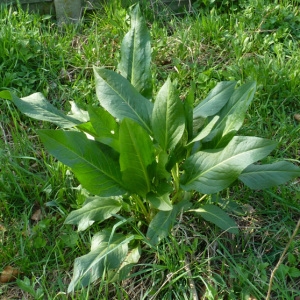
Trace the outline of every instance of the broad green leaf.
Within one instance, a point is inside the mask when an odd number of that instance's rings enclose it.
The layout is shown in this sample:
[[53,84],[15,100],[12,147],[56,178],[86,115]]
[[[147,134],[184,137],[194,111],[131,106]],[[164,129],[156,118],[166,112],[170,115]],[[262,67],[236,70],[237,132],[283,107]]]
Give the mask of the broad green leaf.
[[157,209],[163,211],[167,211],[172,210],[173,206],[170,199],[170,194],[173,189],[168,183],[164,182],[162,182],[158,188],[158,192],[151,192],[147,195],[146,199]]
[[8,100],[10,100],[11,102],[12,98],[12,93],[8,90],[3,90],[1,91],[0,92],[0,98]]
[[228,101],[232,95],[233,94],[236,83],[235,81],[224,81],[219,83],[218,83],[215,88],[213,88],[206,98],[202,101],[194,108],[193,115],[194,119],[196,119],[200,117],[205,118],[209,116],[213,116],[219,112],[224,106]]
[[155,173],[155,178],[158,180],[162,179],[164,180],[168,180],[171,178],[171,174],[166,170],[166,164],[167,166],[169,156],[168,155],[165,151],[158,151],[160,152],[156,154],[156,158],[157,162]]
[[106,109],[110,114],[121,121],[125,118],[128,118],[133,120],[139,124],[150,133],[151,133],[150,119],[152,114],[153,104],[147,99],[142,96],[123,76],[113,71],[102,68],[94,67],[94,71],[96,83],[96,93],[102,107]]
[[21,112],[30,117],[39,120],[51,122],[57,125],[62,128],[70,128],[82,123],[82,118],[77,119],[74,117],[66,115],[61,111],[56,108],[40,93],[35,93],[27,97],[19,98],[15,94],[11,94],[11,98],[12,102],[16,105]]
[[76,128],[85,133],[86,133],[87,137],[91,136],[95,141],[95,139],[97,136],[97,134],[90,121],[89,122],[83,123],[76,126]]
[[113,116],[106,111],[101,107],[89,107],[88,111],[89,113],[90,121],[95,132],[96,136],[96,140],[109,146],[119,152],[119,126]]
[[149,225],[146,237],[149,241],[151,245],[155,246],[164,238],[169,234],[171,229],[173,226],[177,216],[180,212],[183,208],[183,210],[187,209],[190,205],[190,203],[188,202],[182,201],[177,204],[173,206],[172,210],[166,211],[159,211],[152,220],[150,224]]
[[60,161],[71,168],[82,185],[85,188],[91,193],[97,195],[105,197],[121,195],[125,193],[125,190],[122,186],[121,174],[119,166],[115,159],[112,158],[112,154],[98,142],[90,140],[86,137],[84,133],[74,131],[52,130],[39,130],[38,133],[47,150]]
[[272,164],[258,165],[250,165],[240,174],[239,179],[246,185],[252,189],[263,189],[268,188],[282,184],[283,184],[292,179],[300,175],[300,169],[296,166],[289,162],[285,161],[281,161]]
[[154,148],[151,140],[148,134],[140,125],[129,119],[124,119],[121,124],[119,133],[120,151],[120,163],[123,181],[126,187],[131,191],[140,195],[144,195],[150,191],[151,187],[151,181],[152,179],[148,171],[148,167],[154,162]]
[[69,101],[71,105],[71,109],[67,116],[69,116],[73,118],[82,122],[82,123],[90,121],[89,120],[89,115],[87,111],[80,109],[74,101]]
[[200,132],[189,144],[197,142],[202,140],[209,135],[215,125],[219,119],[219,116],[215,116]]
[[235,221],[231,218],[220,208],[214,205],[210,204],[206,204],[197,209],[188,210],[191,212],[195,212],[200,214],[203,219],[214,224],[223,230],[227,231],[234,234],[238,234],[238,227]]
[[68,288],[68,292],[72,292],[77,286],[84,287],[88,285],[96,280],[102,276],[105,270],[109,270],[114,269],[119,267],[126,258],[128,251],[128,243],[135,238],[133,235],[127,236],[120,234],[115,233],[111,238],[111,231],[105,230],[97,234],[92,237],[91,251],[87,254],[75,259],[73,277],[70,283]]
[[150,65],[151,59],[151,54],[150,35],[140,11],[139,5],[137,5],[132,9],[131,16],[131,30],[124,36],[121,46],[121,59],[118,68],[122,76],[129,80],[139,93],[140,93],[149,100],[152,96],[152,85]]
[[185,159],[187,151],[187,142],[188,134],[186,130],[185,130],[183,135],[179,142],[174,149],[171,150],[169,155],[167,164],[166,165],[166,170],[169,171],[171,170],[176,163],[182,162],[183,159]]
[[109,281],[112,282],[118,281],[126,279],[133,266],[139,261],[141,254],[141,250],[140,246],[137,247],[129,250],[126,257],[123,261],[121,265],[117,268],[109,272]]
[[213,201],[211,202],[216,203],[217,203],[219,207],[225,211],[225,212],[234,214],[235,215],[244,216],[245,214],[245,209],[242,204],[238,203],[237,202],[233,200],[228,198],[224,198],[218,197],[216,195],[216,199]]
[[69,214],[65,221],[65,224],[71,224],[78,225],[78,231],[82,231],[86,229],[90,226],[96,221],[101,222],[115,214],[121,209],[122,205],[119,198],[112,198],[92,197],[91,201],[90,201],[81,208],[73,211]]
[[185,115],[186,125],[186,129],[188,133],[188,138],[189,140],[192,139],[193,135],[193,117],[194,99],[195,98],[194,96],[196,87],[194,82],[191,82],[191,85],[187,96],[183,104],[184,104]]
[[275,142],[265,139],[254,137],[249,137],[235,136],[224,149],[219,149],[200,151],[189,157],[185,162],[183,166],[185,173],[180,181],[183,189],[188,191],[195,190],[204,194],[216,193],[226,188],[235,181],[244,169],[251,164],[267,156],[276,146]]
[[295,278],[299,279],[300,277],[300,269],[296,267],[289,267],[288,275],[293,278]]
[[163,150],[166,151],[175,147],[182,137],[185,127],[185,115],[184,108],[180,100],[175,88],[172,84],[169,78],[159,91],[156,98],[154,105],[152,116],[152,127],[155,140],[156,139]]
[[236,89],[229,100],[226,104],[218,114],[220,118],[215,126],[215,129],[202,141],[207,142],[213,141],[205,148],[222,148],[227,144],[240,128],[243,124],[246,112],[254,96],[256,88],[256,82],[249,82]]

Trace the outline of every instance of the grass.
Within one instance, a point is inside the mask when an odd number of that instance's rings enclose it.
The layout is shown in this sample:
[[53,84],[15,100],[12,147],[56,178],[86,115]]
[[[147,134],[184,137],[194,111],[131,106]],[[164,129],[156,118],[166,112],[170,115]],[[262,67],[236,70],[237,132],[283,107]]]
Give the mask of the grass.
[[[84,197],[78,188],[78,182],[66,168],[47,155],[34,132],[35,128],[46,128],[49,124],[32,121],[22,115],[9,103],[0,101],[0,170],[0,274],[8,265],[20,271],[20,281],[0,285],[0,299],[223,299],[265,299],[269,285],[270,275],[289,241],[300,215],[300,180],[270,190],[253,192],[242,186],[230,189],[223,195],[225,209],[237,220],[242,232],[236,236],[223,232],[193,215],[180,216],[171,236],[156,249],[146,249],[140,263],[134,269],[129,279],[119,284],[107,284],[102,280],[97,284],[78,291],[73,295],[65,295],[72,273],[73,259],[88,252],[93,231],[78,234],[75,228],[63,224],[66,215],[83,203]],[[225,80],[236,80],[240,83],[250,80],[257,80],[258,89],[241,133],[278,140],[279,146],[269,159],[273,161],[284,157],[300,165],[300,125],[293,115],[300,112],[300,46],[300,24],[299,1],[242,1],[207,7],[196,1],[194,14],[182,17],[174,16],[155,17],[147,10],[152,37],[154,78],[159,84],[153,88],[157,91],[169,75],[176,84],[184,100],[191,86],[195,84],[195,103],[199,102],[218,81]],[[123,22],[126,12],[108,5],[101,13],[89,14],[78,27],[57,28],[54,20],[48,16],[41,16],[3,7],[0,12],[0,87],[12,89],[21,97],[40,91],[58,108],[68,112],[69,100],[73,100],[83,108],[89,103],[96,103],[91,67],[97,65],[115,68],[118,60],[120,43],[128,25]],[[293,240],[275,276],[272,287],[272,299],[298,299],[300,295],[300,239],[298,234]]]

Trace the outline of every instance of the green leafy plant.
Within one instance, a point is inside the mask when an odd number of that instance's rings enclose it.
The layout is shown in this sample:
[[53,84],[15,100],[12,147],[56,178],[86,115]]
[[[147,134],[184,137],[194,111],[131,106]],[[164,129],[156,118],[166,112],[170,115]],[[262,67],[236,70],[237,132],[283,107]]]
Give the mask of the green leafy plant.
[[222,200],[220,192],[239,181],[252,189],[262,189],[282,184],[295,177],[300,175],[300,169],[289,162],[283,161],[263,165],[262,161],[276,146],[276,142],[262,138],[236,135],[243,124],[246,112],[254,96],[256,87],[255,82],[249,82],[236,88],[237,82],[227,81],[218,83],[205,99],[194,108],[193,90],[182,103],[175,87],[169,78],[156,94],[152,95],[151,58],[150,36],[138,5],[131,9],[131,28],[124,38],[121,47],[121,59],[117,72],[103,68],[94,67],[96,91],[100,106],[90,105],[86,112],[72,102],[70,114],[65,115],[54,107],[38,92],[22,99],[7,91],[0,92],[0,97],[11,100],[21,112],[35,119],[51,122],[62,128],[57,130],[37,130],[38,134],[49,153],[66,165],[70,167],[82,185],[90,194],[81,208],[70,213],[64,223],[77,225],[79,231],[85,230],[95,223],[103,223],[103,229],[92,237],[90,253],[75,259],[73,278],[68,289],[69,293],[79,286],[85,286],[104,276],[112,281],[126,278],[132,267],[140,258],[142,246],[157,247],[160,241],[169,234],[180,212],[193,213],[231,233],[238,234],[238,226],[218,204]]

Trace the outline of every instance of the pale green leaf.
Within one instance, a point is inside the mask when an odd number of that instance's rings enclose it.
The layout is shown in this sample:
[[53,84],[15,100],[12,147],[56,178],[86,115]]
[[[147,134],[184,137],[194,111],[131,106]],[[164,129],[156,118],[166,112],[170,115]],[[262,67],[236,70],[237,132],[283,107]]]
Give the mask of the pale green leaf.
[[224,149],[199,151],[188,158],[183,165],[185,172],[181,180],[181,184],[183,189],[188,191],[195,190],[204,194],[216,193],[226,188],[235,181],[244,169],[251,164],[267,156],[276,146],[275,142],[265,139],[254,137],[247,137],[235,136]]
[[[111,114],[105,110],[101,107],[89,107],[88,111],[89,113],[90,122],[94,130],[94,136],[96,140],[109,146],[119,152],[119,125]],[[79,127],[81,130],[81,125]]]
[[19,98],[15,94],[11,94],[12,101],[18,108],[21,112],[30,117],[39,120],[51,122],[63,128],[68,128],[73,127],[81,123],[82,123],[82,118],[77,119],[76,116],[70,116],[66,115],[61,111],[56,108],[40,93],[35,93],[27,97]]
[[131,191],[140,195],[144,195],[151,190],[151,181],[152,179],[148,171],[148,167],[154,162],[154,148],[151,140],[147,132],[143,128],[133,121],[129,119],[124,119],[121,124],[119,133],[120,149],[120,163],[123,181],[126,187]]
[[282,184],[283,184],[292,179],[296,177],[300,176],[300,169],[296,166],[289,162],[285,161],[282,161],[271,164],[257,165],[250,165],[240,174],[239,179],[246,185],[252,189],[263,189],[268,188]]
[[129,250],[126,257],[123,261],[121,265],[117,268],[109,272],[109,281],[112,282],[118,281],[126,279],[133,266],[138,262],[141,256],[141,250],[140,246],[137,247]]
[[197,142],[202,140],[209,135],[215,125],[219,119],[219,116],[215,116],[200,132],[189,144]]
[[109,270],[114,269],[119,267],[126,258],[128,251],[128,243],[135,238],[133,235],[128,236],[128,237],[121,234],[115,234],[111,237],[111,231],[105,230],[93,236],[92,240],[91,251],[85,255],[75,259],[73,277],[70,283],[68,288],[68,292],[72,292],[77,286],[84,287],[88,285],[96,280],[102,276],[105,270]]
[[234,234],[238,234],[238,228],[236,222],[231,218],[220,208],[214,205],[210,204],[206,204],[197,209],[188,210],[191,212],[195,212],[200,214],[203,219],[214,224],[223,230],[227,231]]
[[147,196],[147,201],[148,201],[157,209],[163,211],[167,211],[172,210],[173,206],[170,199],[170,193],[171,193],[173,189],[168,183],[164,182],[162,182],[158,188],[158,192],[150,192]]
[[82,122],[82,123],[90,121],[89,120],[89,115],[87,111],[80,109],[74,101],[69,101],[69,102],[71,105],[71,109],[67,116],[69,116],[77,120]]
[[182,137],[185,127],[185,113],[184,108],[170,79],[169,78],[159,91],[156,98],[154,105],[152,116],[152,127],[155,139],[156,139],[163,150],[166,151],[175,147]]
[[73,211],[69,214],[65,221],[65,224],[71,224],[78,225],[78,231],[82,231],[86,229],[90,226],[96,221],[101,222],[115,214],[121,209],[122,205],[119,198],[113,198],[111,197],[107,198],[97,197],[91,197],[90,201],[81,208]]
[[119,165],[107,148],[106,148],[99,143],[88,139],[83,133],[74,131],[52,130],[39,130],[38,133],[47,150],[55,157],[63,163],[71,168],[82,185],[85,188],[91,193],[97,195],[105,197],[121,195],[125,193],[125,190],[122,185],[121,174]]
[[233,94],[236,83],[235,81],[225,81],[217,84],[215,88],[211,90],[207,97],[202,101],[194,108],[193,115],[194,119],[196,119],[200,117],[205,118],[209,116],[212,116],[218,113],[224,106],[228,101],[232,95]]
[[226,104],[221,110],[218,114],[219,119],[213,130],[202,142],[211,142],[204,148],[221,148],[225,146],[231,139],[241,127],[243,124],[246,112],[254,96],[256,89],[256,82],[249,82],[236,89]]
[[150,133],[151,133],[150,119],[152,114],[153,104],[147,99],[142,96],[123,76],[113,71],[102,68],[94,67],[94,72],[96,83],[96,93],[102,107],[106,109],[110,114],[121,121],[125,118],[128,118],[133,120],[139,124]]
[[131,16],[131,28],[123,39],[121,46],[121,59],[118,68],[122,76],[129,80],[139,93],[140,93],[149,100],[152,95],[152,85],[150,65],[151,59],[151,54],[150,35],[140,11],[139,5],[137,5],[132,9]]

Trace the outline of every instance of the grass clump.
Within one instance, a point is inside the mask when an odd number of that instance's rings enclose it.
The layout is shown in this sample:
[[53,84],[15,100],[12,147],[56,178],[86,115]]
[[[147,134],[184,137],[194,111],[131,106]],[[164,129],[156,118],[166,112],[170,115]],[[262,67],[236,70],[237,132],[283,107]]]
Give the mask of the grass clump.
[[[242,132],[245,135],[256,135],[281,141],[279,149],[272,153],[272,161],[285,157],[299,164],[299,124],[293,115],[300,112],[298,90],[299,80],[297,64],[299,59],[299,37],[297,33],[298,12],[295,6],[283,1],[279,3],[256,1],[240,2],[245,9],[221,11],[216,8],[179,19],[174,17],[163,26],[159,19],[150,24],[153,50],[152,56],[154,77],[162,84],[170,73],[180,92],[195,84],[195,99],[202,99],[218,81],[232,79],[242,83],[247,80],[257,80],[258,88],[254,102],[248,111]],[[96,285],[83,288],[70,297],[74,299],[101,298],[132,299],[195,299],[195,289],[199,298],[210,299],[263,299],[267,293],[270,275],[292,234],[300,215],[299,210],[300,193],[299,181],[295,180],[290,184],[260,192],[254,192],[243,186],[229,189],[223,194],[224,206],[235,218],[242,232],[237,236],[222,232],[218,228],[192,217],[179,217],[172,233],[157,250],[149,250],[132,273],[131,278],[121,284],[107,284],[103,281]],[[88,251],[93,231],[82,234],[62,225],[68,212],[82,206],[83,196],[78,190],[78,183],[69,171],[46,154],[39,143],[33,128],[49,128],[46,123],[32,121],[21,115],[4,100],[1,104],[1,151],[0,206],[1,240],[3,247],[0,251],[1,270],[10,265],[23,272],[20,278],[23,282],[2,285],[0,289],[1,298],[15,293],[15,298],[35,299],[44,298],[67,299],[66,288],[71,278],[71,261]],[[110,11],[109,18],[93,15],[78,29],[69,27],[62,33],[52,20],[18,11],[2,10],[1,22],[10,22],[11,28],[0,27],[1,36],[6,36],[5,49],[13,49],[11,54],[1,61],[1,87],[15,90],[21,98],[36,91],[43,92],[53,105],[64,111],[69,111],[67,100],[73,100],[84,108],[86,104],[95,102],[91,68],[93,64],[116,69],[120,41],[127,30],[118,17],[125,11]],[[299,236],[295,236],[289,248],[285,259],[275,276],[272,293],[273,299],[295,299],[299,294]],[[31,217],[40,209],[42,213],[40,221]],[[13,40],[8,33],[21,37],[19,41]],[[20,46],[20,40],[30,48]],[[290,19],[294,26],[288,26]]]

